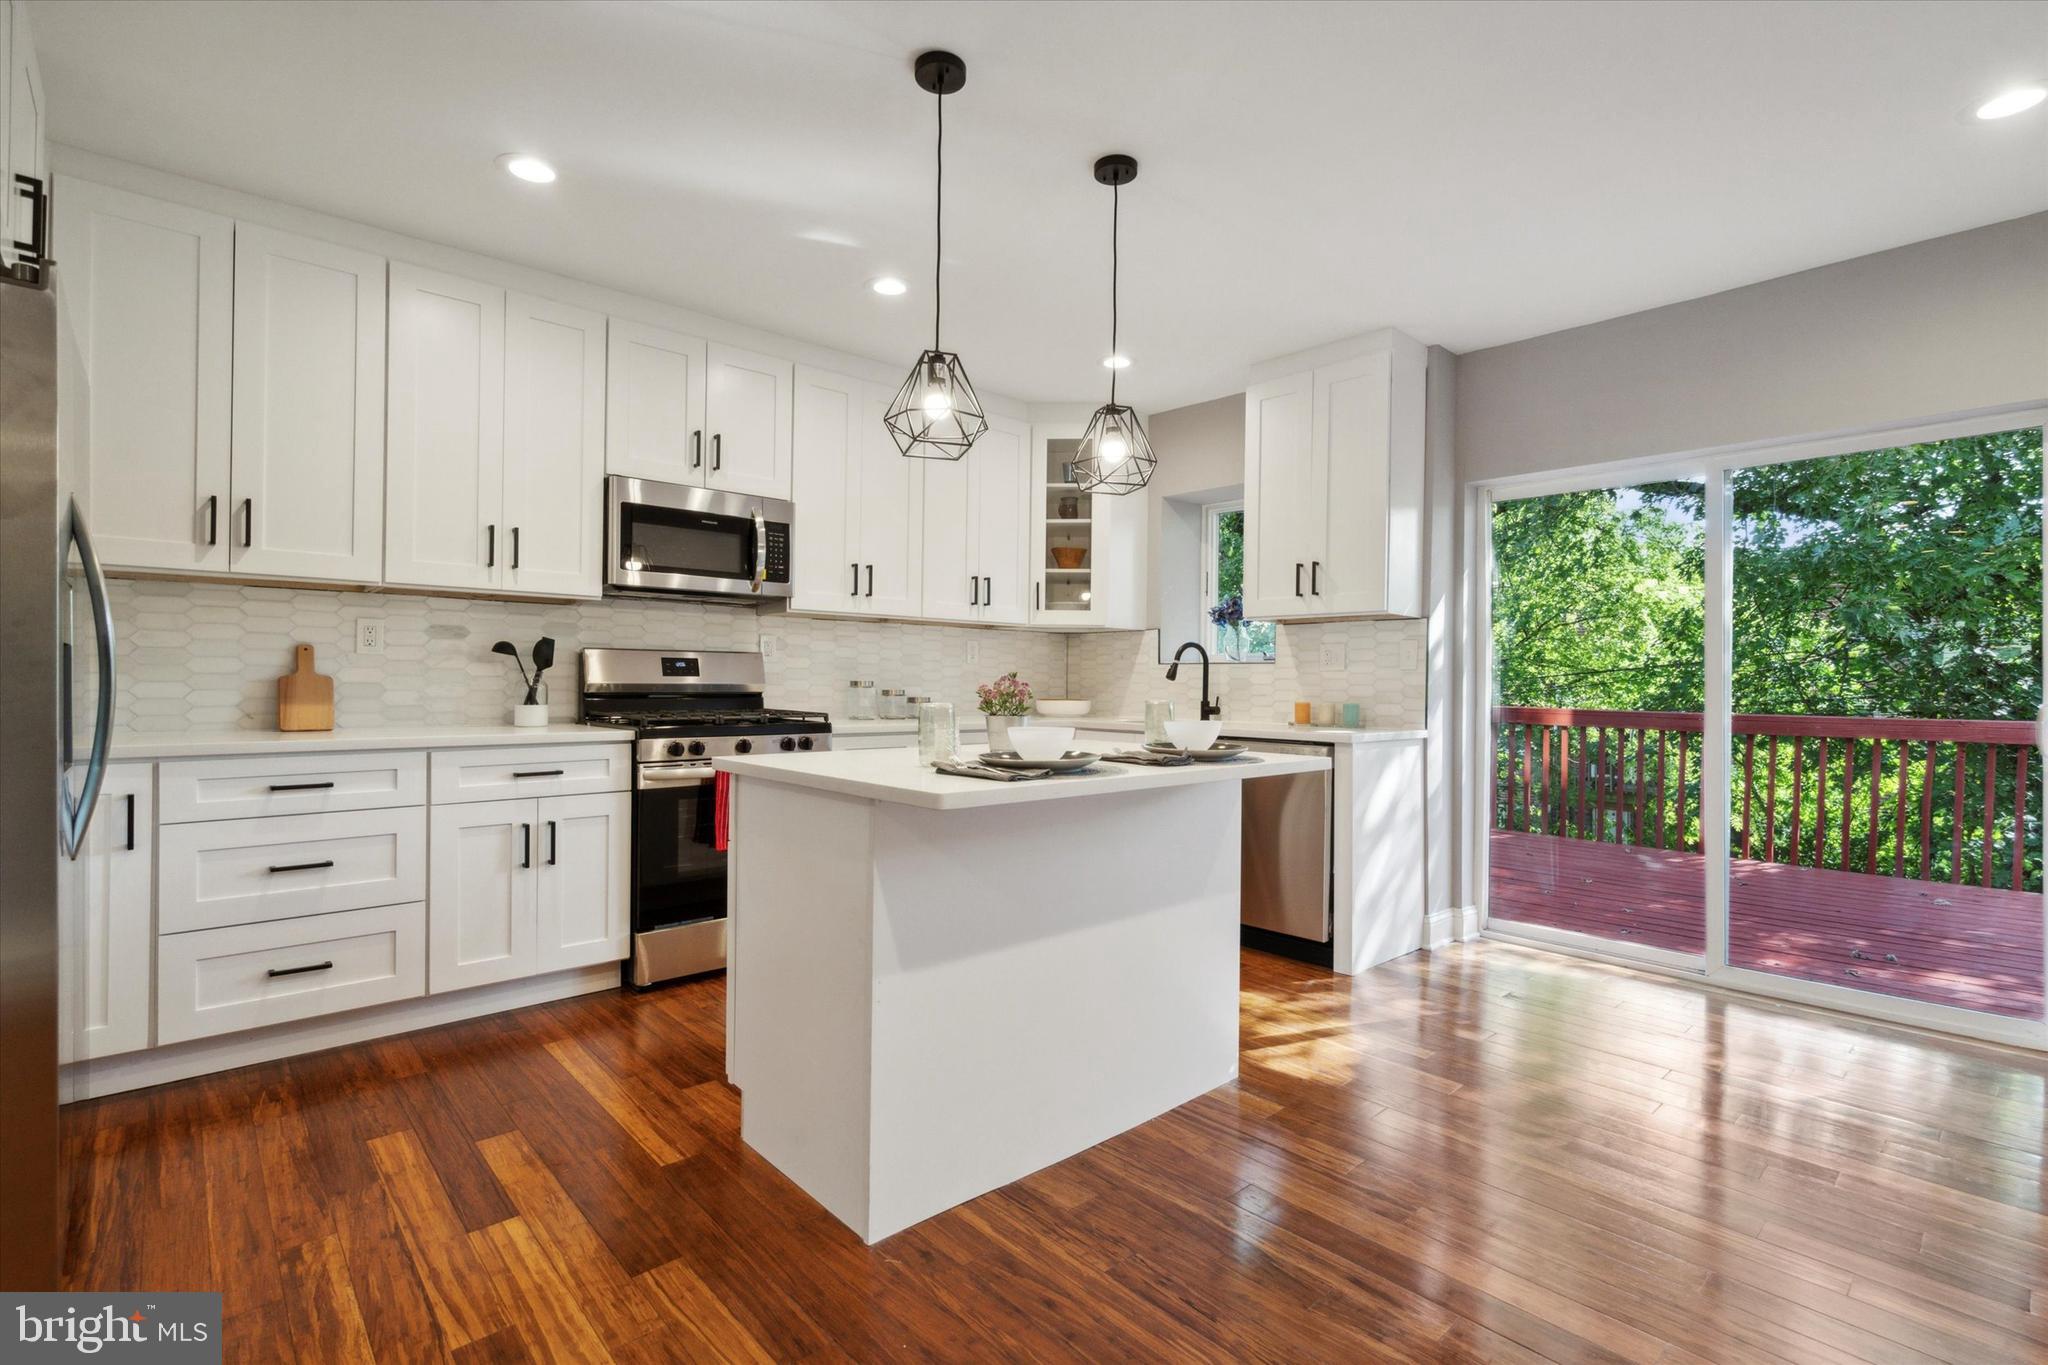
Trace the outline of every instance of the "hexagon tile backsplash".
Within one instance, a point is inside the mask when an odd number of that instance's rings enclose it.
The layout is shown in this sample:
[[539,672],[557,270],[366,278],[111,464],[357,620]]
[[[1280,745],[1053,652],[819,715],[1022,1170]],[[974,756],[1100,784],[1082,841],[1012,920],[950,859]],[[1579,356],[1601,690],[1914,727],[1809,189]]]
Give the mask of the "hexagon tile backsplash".
[[[838,713],[847,679],[860,678],[953,702],[965,714],[975,707],[975,685],[1015,668],[1043,696],[1091,697],[1097,716],[1137,716],[1147,698],[1168,697],[1194,704],[1198,669],[1184,669],[1177,683],[1164,682],[1156,631],[1074,635],[938,625],[806,618],[703,603],[610,599],[596,602],[542,603],[116,578],[109,583],[117,633],[119,725],[141,732],[275,728],[275,679],[289,668],[294,644],[314,644],[318,670],[335,678],[337,727],[420,724],[504,724],[521,687],[511,661],[489,653],[492,642],[510,638],[525,652],[540,635],[556,639],[558,664],[548,676],[550,709],[559,721],[576,717],[578,649],[587,646],[762,650],[770,705]],[[1221,666],[1213,674],[1228,717],[1285,721],[1294,699],[1360,702],[1371,725],[1422,725],[1423,707],[1422,623],[1402,621],[1282,626],[1277,663]],[[356,621],[366,616],[386,623],[383,654],[355,654]],[[1345,667],[1323,668],[1323,641],[1342,641]]]

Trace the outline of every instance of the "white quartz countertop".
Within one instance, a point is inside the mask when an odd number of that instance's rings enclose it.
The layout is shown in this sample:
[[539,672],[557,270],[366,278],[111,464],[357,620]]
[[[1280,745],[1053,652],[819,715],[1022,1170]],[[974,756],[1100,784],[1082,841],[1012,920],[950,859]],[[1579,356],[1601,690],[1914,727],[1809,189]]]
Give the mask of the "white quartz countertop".
[[[1427,739],[1427,730],[1419,728],[1337,727],[1301,726],[1278,722],[1234,721],[1225,716],[1222,736],[1228,738],[1291,741],[1324,744],[1350,744]],[[1091,715],[1073,718],[1055,718],[1035,715],[1025,718],[1031,724],[1070,725],[1079,730],[1096,730],[1140,734],[1144,723],[1139,719]],[[850,721],[833,719],[833,733],[858,736],[869,735],[916,734],[916,720],[902,719]],[[962,712],[958,717],[958,729],[963,733],[985,731],[987,717],[977,712]]]
[[487,726],[379,726],[305,732],[245,730],[187,731],[157,733],[115,731],[110,744],[110,760],[117,761],[382,750],[407,750],[630,742],[631,734],[614,727],[562,724],[537,727]]
[[[1321,755],[1248,755],[1235,761],[1160,768],[1102,762],[1087,770],[1029,781],[1003,782],[943,774],[920,764],[914,749],[891,748],[804,754],[719,758],[715,768],[741,776],[940,811],[1089,797],[1323,770],[1332,765]],[[962,746],[963,759],[983,752],[979,746]]]

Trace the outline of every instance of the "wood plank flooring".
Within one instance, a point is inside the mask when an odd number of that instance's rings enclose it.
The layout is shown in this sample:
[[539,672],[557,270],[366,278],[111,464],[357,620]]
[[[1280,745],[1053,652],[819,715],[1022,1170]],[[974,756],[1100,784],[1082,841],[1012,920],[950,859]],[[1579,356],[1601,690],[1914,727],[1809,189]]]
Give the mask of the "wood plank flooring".
[[737,1140],[738,1096],[722,1083],[722,982],[579,999],[73,1107],[65,1131],[74,1172],[71,1283],[78,1288],[221,1289],[230,1361],[1322,1360],[1986,1362],[2048,1360],[2048,1238],[2042,1153],[2048,1061],[1713,995],[1687,984],[1492,943],[1403,960],[1353,980],[1250,951],[1244,955],[1242,1079],[1115,1140],[867,1249]]

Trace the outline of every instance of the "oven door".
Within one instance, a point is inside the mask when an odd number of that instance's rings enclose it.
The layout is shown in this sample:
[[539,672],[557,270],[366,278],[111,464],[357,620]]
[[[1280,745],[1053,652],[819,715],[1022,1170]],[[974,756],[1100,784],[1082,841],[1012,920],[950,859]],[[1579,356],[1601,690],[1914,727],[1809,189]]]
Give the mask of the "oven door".
[[725,920],[727,912],[727,855],[714,847],[715,773],[709,766],[643,765],[636,770],[633,814],[632,977],[638,986],[722,967],[725,960]]
[[613,593],[738,595],[784,597],[790,596],[789,545],[793,508],[787,502],[616,476],[607,479],[607,586]]

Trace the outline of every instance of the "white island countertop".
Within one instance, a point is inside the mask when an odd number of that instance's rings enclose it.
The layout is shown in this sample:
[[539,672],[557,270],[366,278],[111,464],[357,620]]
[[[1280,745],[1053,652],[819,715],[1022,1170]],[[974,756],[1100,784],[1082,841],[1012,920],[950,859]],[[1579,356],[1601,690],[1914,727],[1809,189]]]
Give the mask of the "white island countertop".
[[567,723],[533,727],[442,725],[389,725],[293,732],[229,729],[156,733],[116,730],[110,739],[109,761],[127,761],[232,756],[391,750],[408,750],[631,742],[633,732],[615,727]]
[[[1004,782],[948,775],[920,764],[914,749],[898,748],[803,754],[718,758],[714,767],[735,775],[925,809],[946,811],[1032,803],[1236,781],[1327,769],[1331,760],[1318,755],[1248,755],[1232,761],[1156,767],[1100,762],[1090,769],[1028,781]],[[983,749],[964,745],[960,757],[971,761]]]
[[[1427,729],[1396,727],[1299,726],[1287,723],[1224,718],[1223,738],[1284,741],[1334,745],[1419,740],[1427,739]],[[1095,730],[1139,734],[1143,732],[1143,721],[1134,718],[1090,715],[1071,718],[1033,716],[1024,719],[1029,723],[1072,726],[1079,730]],[[854,736],[916,734],[916,719],[839,720],[832,721],[833,733]],[[962,733],[985,731],[987,718],[973,711],[959,715],[958,726]]]

